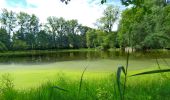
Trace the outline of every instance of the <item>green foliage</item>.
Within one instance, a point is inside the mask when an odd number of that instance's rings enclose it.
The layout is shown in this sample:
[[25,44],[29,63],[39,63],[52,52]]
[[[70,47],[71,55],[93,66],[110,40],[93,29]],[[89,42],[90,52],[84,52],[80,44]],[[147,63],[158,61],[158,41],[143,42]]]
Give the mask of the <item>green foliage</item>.
[[[112,32],[113,25],[119,18],[120,12],[118,8],[114,6],[110,5],[104,10],[102,17],[97,20],[96,24],[98,27],[98,29],[92,29],[86,26],[79,24],[77,20],[66,20],[62,17],[58,18],[53,16],[47,18],[47,23],[43,25],[39,23],[39,18],[33,14],[31,15],[24,12],[17,13],[10,11],[6,9],[2,9],[0,20],[2,27],[0,30],[0,41],[5,45],[8,50],[20,49],[24,50],[27,49],[31,50],[38,49],[66,49],[73,48],[71,49],[82,48],[98,48],[102,50],[106,50],[110,48],[117,48],[121,47],[123,50],[127,47],[137,50],[157,49],[164,48],[169,48],[170,42],[169,43],[170,37],[169,33],[170,29],[169,10],[170,6],[165,4],[164,0],[150,0],[152,1],[144,0],[121,0],[125,6],[134,5],[130,8],[128,8],[122,12],[122,15],[120,23],[118,32]],[[101,4],[107,2],[107,0],[102,0]],[[17,47],[16,41],[22,47]],[[62,0],[62,2],[68,3],[69,1]]]
[[102,16],[101,18],[97,20],[96,24],[98,27],[98,28],[107,32],[112,32],[113,25],[117,20],[119,16],[120,10],[119,12],[119,8],[111,5],[110,5],[104,10],[103,14],[103,18]]
[[[36,49],[57,49],[76,48],[86,48],[86,32],[91,28],[84,26],[80,25],[77,20],[65,20],[64,18],[60,17],[61,18],[53,17],[48,17],[47,20],[47,24],[43,25],[39,23],[39,18],[33,14],[31,15],[28,14],[24,12],[16,13],[6,10],[8,9],[3,9],[0,20],[3,27],[0,30],[0,41],[10,50],[23,50],[27,49],[31,50]],[[12,35],[10,34],[13,33]]]
[[109,6],[105,9],[103,13],[103,17],[101,17],[101,18],[97,20],[96,25],[97,25],[99,30],[89,30],[86,35],[86,40],[88,49],[89,48],[97,48],[101,50],[106,50],[110,48],[120,47],[118,45],[117,34],[116,32],[112,32],[113,25],[118,19],[119,15],[119,11],[118,7],[116,7],[111,5]]
[[95,30],[89,30],[88,32],[87,30],[86,37],[87,41],[86,39],[87,43],[87,47],[89,48],[96,47],[96,40],[95,40],[97,37],[97,33],[96,35]]
[[[9,36],[4,28],[0,28],[0,51],[4,51],[8,50],[9,44],[10,43]],[[7,48],[7,46],[8,46],[8,47]]]
[[0,51],[4,51],[8,50],[6,46],[5,47],[5,43],[4,45],[1,41],[0,44]]
[[[119,30],[118,34],[119,38],[119,42],[122,48],[123,47],[131,47],[136,49],[139,50],[154,49],[163,48],[167,47],[170,37],[170,36],[166,34],[170,31],[165,27],[169,27],[169,25],[165,23],[169,23],[169,19],[165,19],[168,17],[166,17],[169,12],[168,13],[165,9],[169,8],[167,7],[169,6],[161,6],[164,4],[163,0],[159,1],[159,2],[156,0],[150,1],[144,0],[144,4],[150,12],[151,13],[144,13],[146,12],[145,9],[141,8],[134,8],[126,9],[122,14],[122,18],[119,26]],[[166,16],[165,14],[166,12]]]
[[0,41],[5,44],[5,45],[9,47],[10,43],[9,45],[10,41],[9,36],[7,32],[4,28],[0,28]]
[[6,100],[12,100],[16,99],[16,96],[15,96],[17,93],[14,88],[13,80],[12,79],[10,75],[9,74],[6,74],[2,75],[1,79],[1,83],[0,86],[1,84],[0,89],[0,93],[1,99]]
[[89,28],[88,27],[84,27],[79,24],[77,20],[70,20],[66,21],[66,20],[62,18],[50,17],[47,19],[48,23],[46,26],[46,28],[47,32],[51,33],[51,39],[50,43],[52,46],[52,48],[78,48],[85,47],[87,46],[82,44],[87,41],[84,40],[86,40],[85,38],[85,34]]
[[89,30],[86,35],[87,47],[90,48],[97,48],[102,50],[106,50],[110,48],[115,48],[117,44],[117,42],[116,37],[117,39],[116,34],[116,32],[109,32],[111,33],[100,31],[102,30]]
[[48,49],[49,46],[50,48],[50,42],[49,44],[50,37],[46,32],[42,30],[43,31],[41,31],[37,33],[36,44],[37,47],[35,48],[42,49]]
[[25,50],[29,47],[28,46],[25,41],[19,40],[15,40],[13,43],[13,50]]
[[12,37],[12,32],[14,32],[14,28],[16,28],[16,15],[13,11],[9,11],[6,9],[2,9],[2,14],[1,12],[0,19],[1,25],[2,25],[5,30],[6,28],[6,30],[8,34],[8,39],[6,41],[8,40],[8,42],[9,43],[5,44],[8,48],[9,49],[10,49],[12,45],[11,41]]

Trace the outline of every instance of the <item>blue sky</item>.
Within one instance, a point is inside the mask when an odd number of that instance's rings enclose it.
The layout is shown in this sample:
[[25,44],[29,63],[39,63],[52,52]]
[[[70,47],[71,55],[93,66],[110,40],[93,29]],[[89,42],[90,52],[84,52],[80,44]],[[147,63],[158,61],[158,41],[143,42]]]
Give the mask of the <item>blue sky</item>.
[[[12,10],[16,12],[18,12],[23,11],[28,13],[31,14],[33,13],[39,17],[41,22],[44,23],[46,22],[46,18],[49,16],[63,17],[66,19],[77,19],[81,24],[86,25],[92,27],[94,27],[94,24],[98,18],[100,18],[102,15],[103,10],[106,8],[106,5],[110,4],[118,6],[121,6],[120,0],[108,0],[108,3],[104,5],[102,5],[100,4],[100,0],[71,0],[71,1],[68,5],[64,5],[66,4],[60,2],[60,0],[0,0],[0,8],[7,8],[8,10]],[[116,25],[115,28],[117,27]],[[122,7],[121,8],[122,10]]]
[[36,8],[37,6],[33,4],[30,4],[26,1],[28,0],[5,0],[5,2],[8,7],[12,7],[15,8],[15,7],[28,8],[28,9],[31,8]]

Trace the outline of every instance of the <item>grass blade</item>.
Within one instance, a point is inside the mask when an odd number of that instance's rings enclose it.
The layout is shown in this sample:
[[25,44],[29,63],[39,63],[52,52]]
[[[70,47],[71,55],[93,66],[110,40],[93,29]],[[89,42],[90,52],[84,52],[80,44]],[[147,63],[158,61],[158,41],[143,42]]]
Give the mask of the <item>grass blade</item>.
[[137,76],[141,75],[154,74],[161,73],[170,72],[170,69],[163,69],[161,70],[156,70],[148,71],[140,73],[138,73],[130,76]]
[[83,78],[84,74],[87,69],[87,67],[85,67],[85,70],[84,68],[83,72],[81,76],[79,87],[79,94],[80,94],[82,86]]
[[125,96],[126,85],[127,81],[127,77],[129,64],[129,51],[128,49],[126,62],[125,75],[124,83],[123,94],[123,100],[124,100]]
[[123,72],[125,76],[125,73],[126,75],[125,68],[123,66],[119,66],[117,72],[117,83],[120,96],[121,100],[123,100],[123,91],[121,89],[121,79],[120,81],[121,76],[121,72]]
[[67,92],[68,92],[68,90],[61,88],[57,86],[52,87],[55,88],[59,90],[61,90]]
[[127,53],[126,66],[125,75],[127,75],[129,63],[129,50]]

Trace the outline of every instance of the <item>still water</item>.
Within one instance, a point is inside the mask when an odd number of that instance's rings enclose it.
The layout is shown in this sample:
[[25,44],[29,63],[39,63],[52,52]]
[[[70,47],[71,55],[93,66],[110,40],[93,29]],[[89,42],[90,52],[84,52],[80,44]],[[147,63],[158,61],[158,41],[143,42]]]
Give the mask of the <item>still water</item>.
[[[30,51],[29,53],[18,55],[12,54],[8,55],[0,56],[0,64],[26,64],[24,63],[31,64],[35,64],[48,63],[52,63],[64,61],[70,61],[87,60],[98,60],[103,59],[118,60],[122,60],[126,59],[127,55],[125,52],[115,51],[47,51],[49,52],[45,51],[46,52],[40,51],[42,52],[36,51],[32,52]],[[133,60],[149,60],[158,58],[159,59],[170,59],[170,51],[152,51],[148,52],[140,52],[130,53],[130,59]]]
[[[127,54],[123,52],[117,51],[44,51],[46,52],[40,51],[33,51],[35,52],[30,52],[25,54],[19,55],[12,54],[7,56],[1,56],[0,59],[0,65],[15,65],[19,66],[19,65],[23,67],[29,65],[30,68],[30,65],[48,65],[45,67],[50,68],[50,66],[57,67],[73,67],[77,69],[77,68],[88,65],[97,69],[97,68],[106,69],[110,67],[121,65],[125,65],[126,63]],[[170,51],[151,51],[149,52],[140,52],[130,53],[129,67],[130,66],[132,66],[133,69],[144,68],[146,68],[156,66],[156,59],[158,59],[159,63],[163,66],[169,66],[170,62]],[[5,66],[0,66],[0,68],[4,67]]]

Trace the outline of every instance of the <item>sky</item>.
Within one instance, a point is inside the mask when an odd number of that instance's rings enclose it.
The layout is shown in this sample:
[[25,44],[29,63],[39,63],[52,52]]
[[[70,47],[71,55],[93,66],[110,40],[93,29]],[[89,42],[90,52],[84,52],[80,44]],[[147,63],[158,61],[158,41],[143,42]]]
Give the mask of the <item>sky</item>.
[[[108,0],[108,3],[104,5],[102,5],[100,4],[100,0],[71,0],[68,5],[66,5],[59,0],[0,0],[0,9],[7,8],[5,9],[11,10],[18,13],[19,12],[21,11],[26,12],[30,14],[34,14],[39,17],[41,23],[46,23],[46,21],[47,17],[51,16],[62,17],[66,19],[67,20],[73,19],[77,19],[80,24],[85,25],[90,27],[95,28],[94,22],[95,23],[97,19],[101,17],[103,12],[107,5],[112,4],[112,5],[121,6],[121,5],[120,0]],[[117,28],[117,24],[115,24],[113,28],[113,30],[116,30]],[[119,7],[121,8],[123,7]]]

